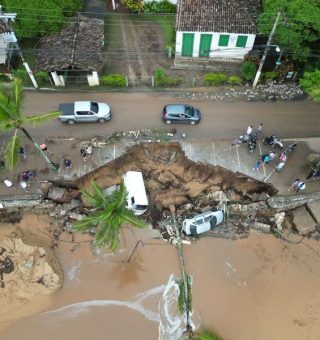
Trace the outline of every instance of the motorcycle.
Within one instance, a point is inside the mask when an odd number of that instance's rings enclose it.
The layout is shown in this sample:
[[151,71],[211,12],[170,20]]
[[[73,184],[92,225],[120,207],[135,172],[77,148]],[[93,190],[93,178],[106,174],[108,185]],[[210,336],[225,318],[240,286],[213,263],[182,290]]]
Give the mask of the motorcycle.
[[283,147],[283,142],[282,144],[281,139],[278,138],[274,135],[270,135],[272,136],[266,137],[264,138],[263,143],[263,144],[268,145],[272,147],[278,146],[281,150]]
[[285,149],[282,154],[287,155],[292,151],[294,150],[297,145],[296,143],[293,143],[291,144],[285,148]]
[[249,153],[252,154],[256,148],[257,140],[257,134],[254,134],[250,136],[250,138],[247,143],[248,145]]

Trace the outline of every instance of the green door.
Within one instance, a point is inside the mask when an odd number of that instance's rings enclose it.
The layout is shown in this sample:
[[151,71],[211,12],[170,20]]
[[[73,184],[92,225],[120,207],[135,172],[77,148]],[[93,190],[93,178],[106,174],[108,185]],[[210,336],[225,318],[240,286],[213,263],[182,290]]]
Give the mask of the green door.
[[182,56],[192,56],[193,52],[194,34],[195,33],[183,33],[182,51]]
[[201,34],[200,43],[199,53],[199,57],[209,57],[210,50],[211,46],[212,36],[211,34]]

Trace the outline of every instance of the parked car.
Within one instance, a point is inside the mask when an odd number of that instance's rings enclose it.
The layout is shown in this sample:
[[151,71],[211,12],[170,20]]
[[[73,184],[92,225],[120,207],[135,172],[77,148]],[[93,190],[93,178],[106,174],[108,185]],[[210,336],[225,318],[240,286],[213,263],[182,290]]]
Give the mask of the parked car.
[[217,211],[210,211],[197,215],[192,218],[183,220],[183,232],[187,235],[197,235],[208,231],[211,230],[219,224],[223,222],[224,217],[224,213],[222,209]]
[[168,104],[163,108],[162,117],[163,121],[167,123],[167,124],[176,123],[187,123],[192,124],[192,125],[200,122],[201,118],[201,114],[199,110],[189,105],[181,104]]

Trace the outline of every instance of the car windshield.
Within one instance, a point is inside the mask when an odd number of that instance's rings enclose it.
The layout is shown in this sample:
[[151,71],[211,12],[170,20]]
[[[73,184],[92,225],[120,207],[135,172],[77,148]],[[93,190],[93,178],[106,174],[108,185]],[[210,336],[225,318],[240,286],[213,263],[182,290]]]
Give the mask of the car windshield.
[[95,112],[93,113],[98,113],[98,103],[94,102],[91,102],[90,111]]
[[190,106],[186,106],[186,114],[190,117],[194,117],[194,108]]

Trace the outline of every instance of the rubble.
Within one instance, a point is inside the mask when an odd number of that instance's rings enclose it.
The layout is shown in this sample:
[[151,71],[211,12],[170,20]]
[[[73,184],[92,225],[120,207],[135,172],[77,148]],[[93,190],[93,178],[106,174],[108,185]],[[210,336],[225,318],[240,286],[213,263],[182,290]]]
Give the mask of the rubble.
[[212,93],[208,92],[188,92],[175,94],[176,98],[187,98],[193,100],[197,100],[228,101],[228,102],[241,100],[248,101],[265,101],[288,100],[303,99],[306,97],[303,92],[297,84],[293,83],[279,83],[275,81],[271,81],[264,84],[259,84],[254,90],[250,84],[241,87],[224,89],[216,88],[217,92]]

